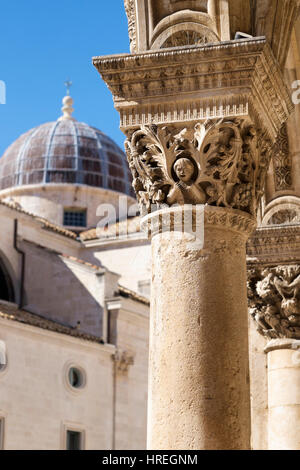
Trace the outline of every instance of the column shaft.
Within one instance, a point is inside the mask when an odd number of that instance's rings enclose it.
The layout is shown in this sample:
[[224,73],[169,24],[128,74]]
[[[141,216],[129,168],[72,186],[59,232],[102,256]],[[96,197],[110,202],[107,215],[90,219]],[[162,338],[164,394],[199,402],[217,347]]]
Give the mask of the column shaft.
[[152,237],[152,251],[153,261],[152,274],[149,395],[148,434],[148,448],[153,449],[249,449],[250,434],[247,313],[245,247],[246,235],[229,229],[205,225],[203,250],[190,248],[190,235],[186,232],[180,240],[175,232],[159,233]]

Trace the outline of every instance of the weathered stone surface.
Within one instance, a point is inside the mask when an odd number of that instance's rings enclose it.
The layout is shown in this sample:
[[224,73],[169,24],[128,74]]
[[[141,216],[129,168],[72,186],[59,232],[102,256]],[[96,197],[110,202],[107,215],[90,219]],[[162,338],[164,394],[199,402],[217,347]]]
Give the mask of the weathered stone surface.
[[300,412],[300,390],[299,386],[300,378],[300,346],[299,341],[287,340],[272,340],[265,348],[268,359],[268,404],[269,408],[268,425],[269,429],[268,436],[268,446],[270,450],[296,450],[300,448],[299,428]]
[[[203,249],[191,249],[191,232],[163,231],[163,225],[159,220],[155,226],[159,228],[152,233],[152,252],[153,266],[150,341],[150,363],[148,417],[148,448],[155,449],[246,449],[250,447],[250,408],[248,366],[247,313],[246,296],[245,242],[253,224],[251,217],[237,211],[242,223],[235,225],[230,222],[234,211],[221,208],[206,207]],[[148,216],[148,221],[159,218],[165,210]],[[236,295],[239,291],[239,303]],[[191,210],[184,206],[184,211]]]
[[234,39],[236,34],[240,32],[254,36],[265,36],[270,44],[274,54],[282,69],[285,64],[293,29],[299,13],[299,0],[262,0],[254,4],[249,0],[163,0],[125,0],[125,8],[128,18],[129,36],[131,44],[131,52],[136,53],[148,50],[216,42]]

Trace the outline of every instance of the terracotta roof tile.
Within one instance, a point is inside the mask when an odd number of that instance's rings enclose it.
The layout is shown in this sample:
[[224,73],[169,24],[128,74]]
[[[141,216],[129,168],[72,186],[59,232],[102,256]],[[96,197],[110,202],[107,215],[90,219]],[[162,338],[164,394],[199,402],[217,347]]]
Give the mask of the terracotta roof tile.
[[119,295],[139,302],[144,304],[148,306],[150,305],[150,300],[147,298],[131,290],[120,285],[117,287],[119,288],[118,293]]
[[80,237],[81,241],[89,241],[89,240],[114,238],[117,236],[123,236],[140,232],[140,217],[136,216],[137,217],[132,217],[112,224],[107,227],[103,228],[94,228],[84,232],[81,232]]

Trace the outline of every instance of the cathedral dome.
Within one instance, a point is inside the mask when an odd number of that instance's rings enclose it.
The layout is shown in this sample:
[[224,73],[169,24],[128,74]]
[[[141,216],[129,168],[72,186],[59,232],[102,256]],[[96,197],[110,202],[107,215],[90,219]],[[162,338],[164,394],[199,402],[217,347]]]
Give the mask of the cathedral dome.
[[63,99],[63,116],[55,122],[46,123],[30,130],[18,138],[5,152],[0,161],[0,190],[27,185],[59,183],[66,183],[80,185],[86,185],[111,190],[134,197],[131,185],[131,175],[123,151],[106,135],[99,130],[84,123],[76,121],[71,115],[73,100],[68,96]]

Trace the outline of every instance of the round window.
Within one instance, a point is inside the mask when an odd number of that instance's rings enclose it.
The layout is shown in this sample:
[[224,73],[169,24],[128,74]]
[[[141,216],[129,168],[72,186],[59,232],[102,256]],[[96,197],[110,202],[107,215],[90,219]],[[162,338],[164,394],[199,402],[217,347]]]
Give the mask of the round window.
[[76,389],[81,388],[85,385],[85,377],[83,371],[75,367],[71,367],[69,370],[68,375],[68,379],[71,386]]

